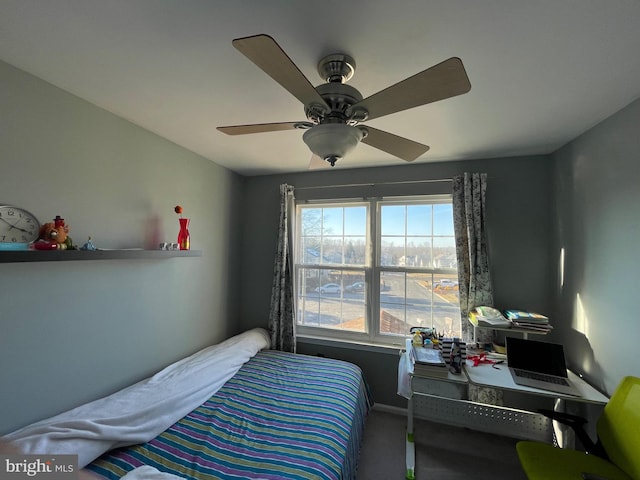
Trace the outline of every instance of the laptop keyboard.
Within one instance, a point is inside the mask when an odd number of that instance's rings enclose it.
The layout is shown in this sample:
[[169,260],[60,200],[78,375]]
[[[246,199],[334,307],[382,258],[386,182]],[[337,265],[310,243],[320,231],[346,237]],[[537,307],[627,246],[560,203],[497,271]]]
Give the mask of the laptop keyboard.
[[516,375],[520,377],[527,378],[560,385],[569,385],[566,379],[538,373],[523,370],[519,369],[513,369]]

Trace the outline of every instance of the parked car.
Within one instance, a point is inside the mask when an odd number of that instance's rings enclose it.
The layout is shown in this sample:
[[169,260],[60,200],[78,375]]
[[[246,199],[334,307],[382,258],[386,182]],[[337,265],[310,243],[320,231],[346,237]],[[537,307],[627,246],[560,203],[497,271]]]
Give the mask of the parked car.
[[457,280],[447,279],[442,279],[433,283],[433,288],[457,288],[458,286],[458,282]]
[[363,282],[356,282],[352,284],[345,287],[345,292],[353,293],[358,292],[364,292],[366,287],[365,283]]
[[333,283],[329,283],[327,284],[326,284],[316,288],[315,291],[317,293],[323,294],[327,293],[332,294],[337,294],[341,292],[341,288],[340,285]]

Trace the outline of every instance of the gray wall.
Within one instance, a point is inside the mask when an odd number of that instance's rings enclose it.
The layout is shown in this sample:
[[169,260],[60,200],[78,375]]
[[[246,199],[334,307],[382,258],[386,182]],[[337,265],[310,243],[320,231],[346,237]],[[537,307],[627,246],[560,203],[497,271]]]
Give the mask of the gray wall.
[[[335,189],[302,190],[304,187],[375,182],[399,182],[417,180],[450,178],[457,173],[468,171],[488,172],[487,219],[495,294],[495,304],[502,308],[516,307],[551,313],[553,286],[548,279],[554,278],[550,232],[553,226],[551,204],[553,188],[551,158],[544,156],[409,165],[400,162],[397,167],[345,170],[337,168],[331,171],[247,178],[244,198],[242,247],[243,255],[241,263],[242,295],[240,314],[244,329],[267,324],[277,228],[280,183],[288,183],[298,188],[298,196],[310,196],[335,195]],[[298,348],[301,353],[320,354],[352,361],[363,368],[376,401],[388,405],[405,406],[405,401],[396,395],[398,351],[379,353],[336,347],[326,347],[301,341]],[[421,184],[417,186],[392,187],[395,194],[429,192],[444,185],[450,192],[450,184]],[[371,192],[367,188],[344,189],[339,193],[359,195]]]
[[559,263],[561,248],[565,251],[564,281],[562,285],[559,275],[553,279],[557,294],[557,314],[563,320],[558,325],[558,334],[565,345],[569,345],[568,353],[571,364],[602,389],[611,393],[624,375],[640,376],[640,363],[637,358],[636,346],[640,337],[640,322],[637,311],[639,259],[638,239],[640,234],[640,136],[637,129],[640,124],[640,100],[636,101],[590,130],[555,153],[556,202],[556,241],[554,247],[555,263]]
[[[106,261],[0,264],[0,433],[117,390],[198,349],[249,328],[267,325],[278,212],[278,184],[289,183],[299,188],[325,185],[449,178],[462,171],[488,172],[487,216],[496,306],[534,309],[551,315],[556,329],[548,339],[565,343],[571,365],[610,393],[624,374],[640,374],[633,352],[640,333],[633,303],[639,254],[633,243],[638,235],[640,141],[635,128],[640,120],[640,104],[634,103],[551,156],[543,156],[407,165],[383,168],[332,171],[244,178],[35,78],[0,62],[0,202],[20,205],[32,211],[43,223],[60,213],[71,226],[71,237],[80,245],[90,234],[98,245],[107,248],[154,247],[158,241],[172,241],[178,232],[173,206],[181,203],[192,220],[192,248],[204,251],[202,257],[164,260]],[[383,353],[301,343],[300,352],[347,359],[363,367],[378,403],[405,406],[396,393],[397,352]],[[558,257],[561,246],[567,254],[563,287],[559,284]]]
[[[555,329],[546,340],[565,344],[569,366],[605,393],[611,394],[624,375],[640,375],[640,363],[635,358],[635,349],[640,333],[635,303],[640,254],[636,245],[640,232],[640,137],[636,126],[640,124],[640,99],[594,127],[550,156],[526,157],[411,165],[376,169],[336,170],[327,172],[247,178],[243,216],[246,220],[242,248],[246,252],[242,264],[244,283],[241,313],[244,328],[265,323],[268,315],[273,256],[275,252],[278,184],[288,183],[298,187],[375,182],[387,182],[447,178],[462,171],[483,171],[489,174],[487,198],[487,220],[496,306],[531,309],[550,314]],[[299,352],[314,354],[318,353],[354,361],[366,371],[376,401],[402,407],[405,403],[395,395],[397,357],[392,354],[374,353],[301,342]],[[507,402],[522,407],[527,399],[507,397]],[[560,252],[564,248],[564,268],[560,269]]]
[[176,241],[179,223],[172,207],[181,203],[191,222],[192,249],[203,250],[203,257],[159,260],[129,260],[0,264],[0,434],[114,391],[151,374],[166,365],[201,348],[238,332],[236,325],[238,299],[232,286],[237,280],[235,261],[238,257],[239,225],[238,214],[243,181],[242,177],[0,61],[0,202],[25,207],[44,222],[59,214],[66,219],[75,242],[82,245],[90,234],[98,246],[106,248],[155,247],[158,241]]

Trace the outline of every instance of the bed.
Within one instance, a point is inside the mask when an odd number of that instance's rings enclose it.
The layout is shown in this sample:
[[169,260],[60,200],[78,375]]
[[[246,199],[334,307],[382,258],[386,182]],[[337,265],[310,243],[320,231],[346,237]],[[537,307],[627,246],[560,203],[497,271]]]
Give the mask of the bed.
[[[79,453],[79,465],[94,475],[110,479],[155,477],[159,474],[190,479],[355,479],[364,424],[372,402],[362,371],[353,364],[336,360],[269,350],[267,333],[261,329],[253,329],[211,348],[195,360],[191,357],[132,387],[130,391],[101,399],[89,408],[81,407],[5,437],[26,453]],[[185,403],[179,398],[181,389],[190,400]]]

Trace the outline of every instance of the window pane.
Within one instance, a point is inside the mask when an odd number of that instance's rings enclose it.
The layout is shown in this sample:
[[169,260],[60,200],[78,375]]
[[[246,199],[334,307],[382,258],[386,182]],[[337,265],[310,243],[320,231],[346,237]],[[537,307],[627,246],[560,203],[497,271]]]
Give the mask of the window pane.
[[309,264],[328,265],[365,265],[367,261],[366,255],[367,249],[367,218],[368,206],[344,206],[339,207],[300,207],[300,229],[299,248],[297,262]]
[[432,221],[432,205],[409,205],[407,208],[407,235],[431,235],[432,233],[431,229]]
[[438,332],[448,336],[461,336],[459,301],[457,279],[451,276],[426,274],[420,273],[384,272],[381,275],[381,284],[388,285],[390,290],[380,289],[380,334],[397,334],[406,335],[411,327],[418,326],[435,328]]
[[319,236],[322,231],[322,209],[318,208],[306,208],[301,210],[301,231],[303,236]]
[[392,293],[380,291],[381,320],[380,333],[385,334],[389,333],[406,335],[412,326],[431,326],[431,291],[425,286],[430,282],[431,276],[427,274],[410,274],[398,272],[384,272],[381,277],[385,284],[402,285],[402,288]]
[[401,260],[405,255],[405,237],[396,237],[386,236],[381,239],[380,256],[380,263],[384,266],[399,266]]
[[321,263],[326,264],[343,264],[343,251],[342,237],[334,237],[324,236],[322,240],[322,259]]
[[353,207],[345,208],[344,215],[345,222],[344,223],[344,231],[345,235],[366,236],[367,226],[366,224],[367,208],[363,206],[361,207]]
[[434,237],[433,241],[434,261],[434,267],[439,268],[450,268],[457,269],[457,259],[455,245],[455,237]]
[[325,235],[343,235],[343,208],[325,208],[321,210],[323,214],[322,219],[323,226],[322,233]]
[[345,238],[346,242],[344,256],[345,264],[350,265],[364,265],[366,262],[366,237],[354,237]]
[[321,258],[320,237],[312,236],[305,237],[304,236],[300,238],[300,262],[307,264],[317,264],[321,263]]
[[433,267],[433,256],[431,235],[432,229],[432,205],[417,204],[409,205],[382,205],[381,210],[381,219],[382,223],[380,245],[380,265],[385,266],[418,267]]
[[399,303],[403,304],[405,300],[405,274],[398,272],[382,272],[380,276],[380,304],[395,304]]
[[434,235],[443,236],[441,235],[454,236],[453,215],[453,208],[452,204],[437,204],[433,206],[434,210]]
[[302,293],[309,292],[313,292],[320,284],[321,273],[320,275],[321,270],[317,269],[300,268],[298,278],[299,292]]
[[405,258],[400,260],[400,265],[414,267],[430,267],[432,264],[432,243],[430,237],[408,237]]
[[386,205],[381,208],[381,233],[383,236],[390,235],[405,235],[406,231],[405,226],[405,219],[406,207],[403,205]]
[[298,290],[298,308],[297,321],[299,325],[320,327],[334,330],[351,331],[366,333],[367,329],[365,318],[366,300],[366,288],[364,282],[364,271],[354,271],[327,269],[313,269],[299,268],[298,284],[305,287]]

